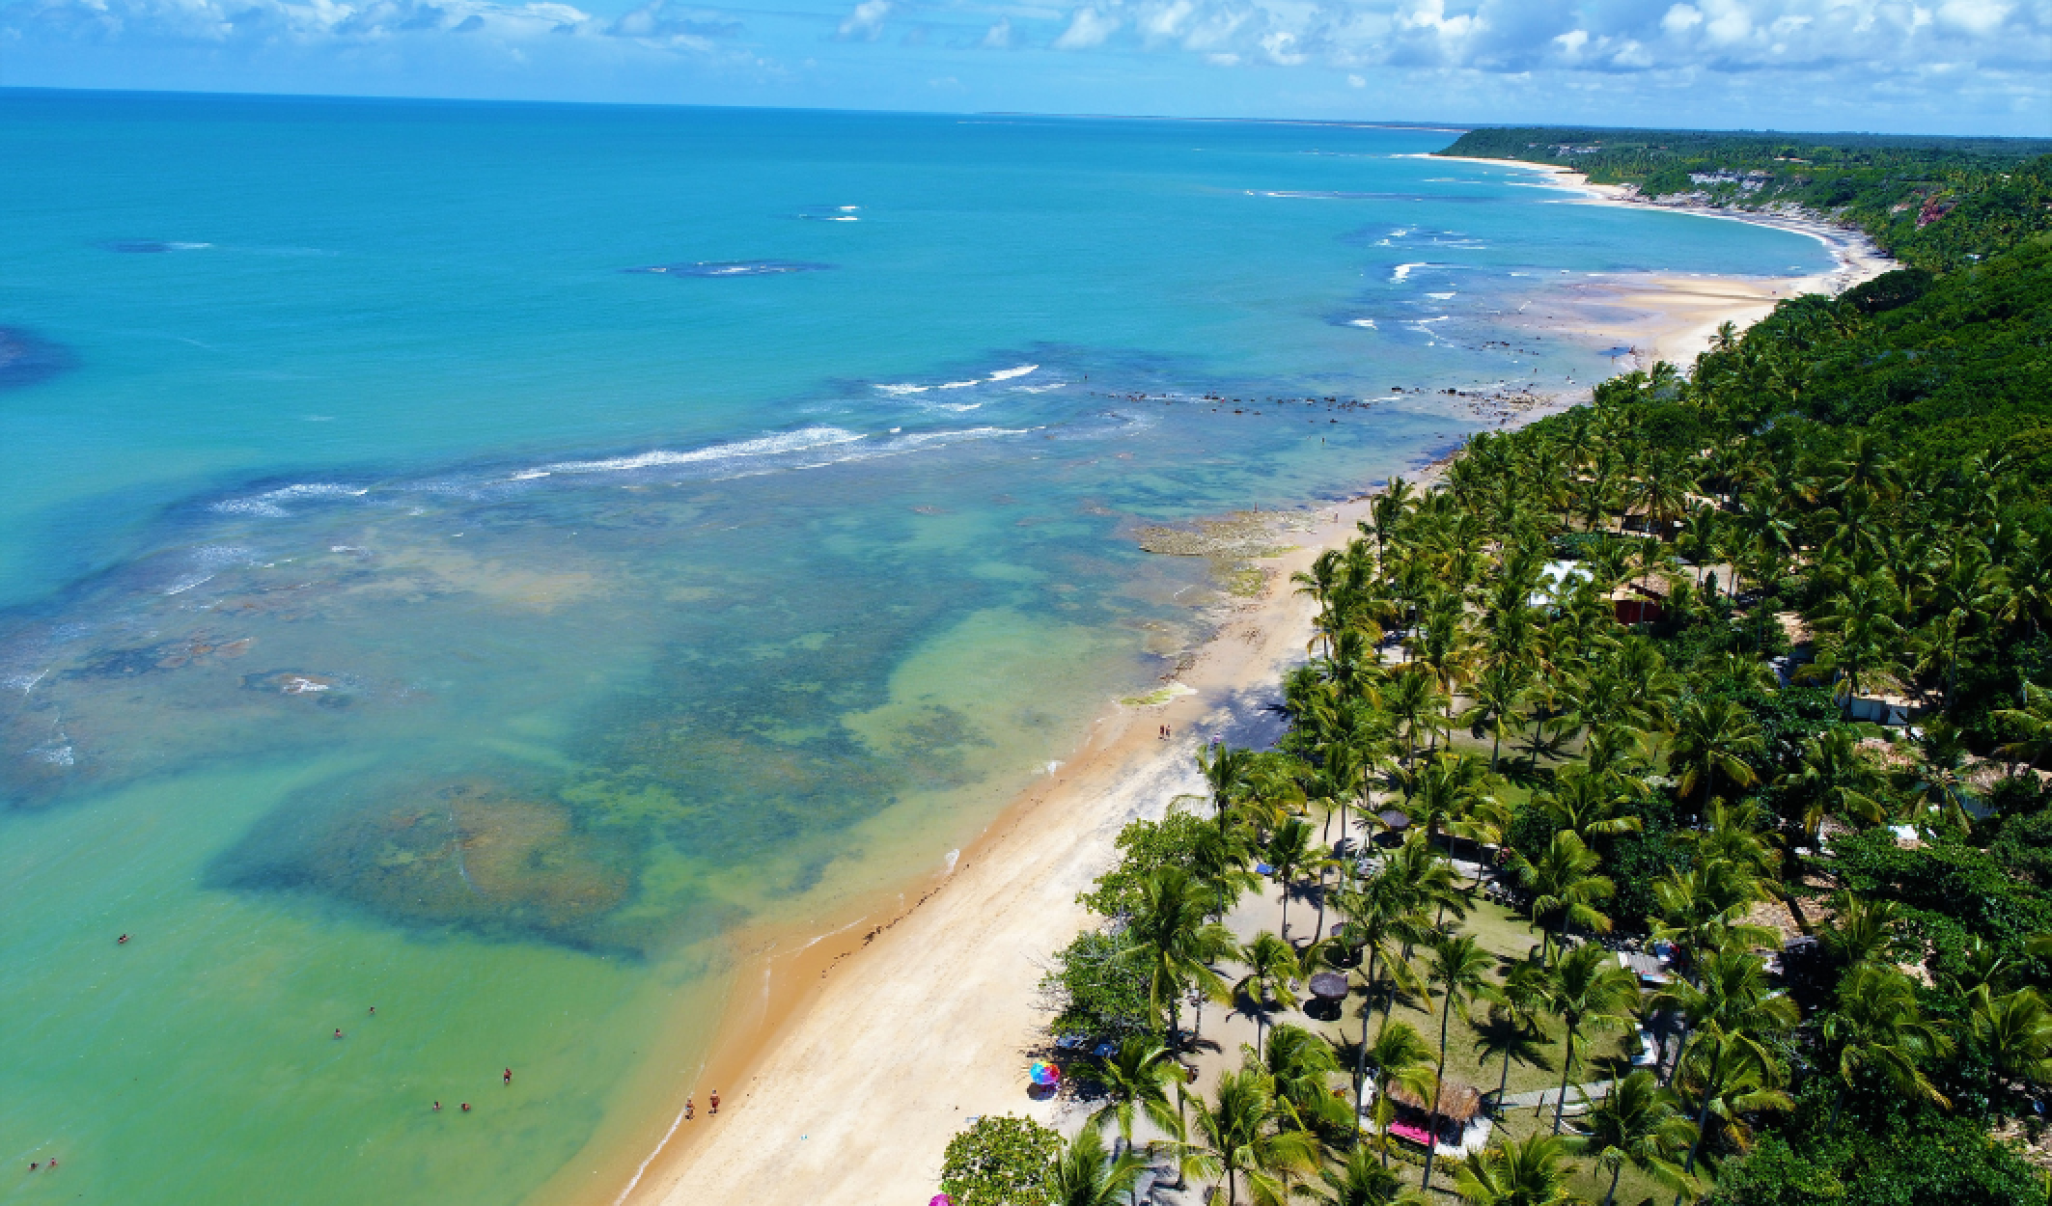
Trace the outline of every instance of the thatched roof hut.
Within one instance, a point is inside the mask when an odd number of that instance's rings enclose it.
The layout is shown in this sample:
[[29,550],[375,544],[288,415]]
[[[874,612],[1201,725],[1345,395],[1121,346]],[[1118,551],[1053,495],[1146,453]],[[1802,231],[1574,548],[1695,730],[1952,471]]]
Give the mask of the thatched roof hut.
[[[1438,1116],[1463,1128],[1482,1111],[1483,1101],[1482,1092],[1471,1086],[1454,1080],[1443,1080],[1440,1085]],[[1400,1085],[1391,1085],[1387,1091],[1389,1098],[1397,1104],[1421,1112],[1431,1109],[1431,1101],[1421,1099]]]

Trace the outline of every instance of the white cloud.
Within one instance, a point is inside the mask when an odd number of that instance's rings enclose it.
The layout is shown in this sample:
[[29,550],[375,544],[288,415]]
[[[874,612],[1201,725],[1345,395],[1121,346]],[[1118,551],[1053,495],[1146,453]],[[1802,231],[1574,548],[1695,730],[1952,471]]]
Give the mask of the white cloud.
[[2003,24],[2013,6],[1993,0],[1948,0],[1938,6],[1936,17],[1939,23],[1979,36],[1985,36]]
[[[1494,115],[1507,97],[1526,96],[1524,114],[1560,120],[1778,125],[1807,121],[1824,128],[1957,126],[1966,93],[2003,128],[2052,134],[2052,0],[1075,0],[1061,9],[1013,0],[977,5],[904,4],[901,0],[846,0],[842,18],[824,21],[839,60],[872,63],[909,87],[960,68],[953,63],[894,71],[943,47],[1021,50],[1008,69],[1029,73],[1035,52],[1149,54],[1201,65],[1320,70],[1401,99],[1420,117]],[[817,18],[765,10],[696,9],[685,0],[611,0],[637,6],[615,18],[578,7],[596,0],[0,0],[0,44],[9,51],[10,82],[55,44],[188,47],[196,63],[224,48],[240,48],[244,62],[332,46],[357,61],[438,63],[444,54],[533,63],[536,80],[553,56],[585,46],[590,64],[620,60],[622,46],[725,63],[763,63],[756,46],[777,21],[801,58],[819,44]],[[1297,94],[1251,70],[1238,78],[1239,103]],[[1581,99],[1624,88],[1643,102],[1632,110],[1582,106]],[[1034,81],[1052,107],[1064,107],[1055,70]],[[1226,98],[1192,83],[1194,110]],[[907,39],[882,38],[892,21],[907,25]],[[1020,108],[1037,92],[1016,93]]]
[[838,26],[837,37],[843,40],[874,40],[880,35],[883,22],[891,9],[891,0],[861,0],[846,19]]
[[1069,26],[1053,43],[1054,49],[1065,50],[1088,49],[1103,44],[1121,25],[1120,18],[1100,14],[1095,8],[1084,7],[1076,10]]
[[1671,34],[1682,34],[1702,24],[1704,18],[1700,10],[1689,4],[1675,4],[1661,19],[1661,27]]

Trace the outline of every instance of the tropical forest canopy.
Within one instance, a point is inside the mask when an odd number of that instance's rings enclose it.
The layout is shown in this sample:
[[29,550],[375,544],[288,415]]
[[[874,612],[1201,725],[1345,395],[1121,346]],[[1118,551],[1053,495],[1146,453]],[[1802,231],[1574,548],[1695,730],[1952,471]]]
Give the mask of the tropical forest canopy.
[[[1017,1119],[982,1119],[950,1147],[942,1184],[963,1206],[1116,1201],[1142,1178],[1217,1184],[1226,1202],[1426,1203],[1434,1191],[1499,1206],[1704,1201],[1717,1206],[2008,1206],[2052,1197],[2052,602],[2052,239],[2043,229],[2043,161],[2004,160],[2003,145],[1837,142],[1853,173],[2038,179],[2032,188],[1983,187],[1913,235],[1977,214],[1965,254],[1932,254],[1835,298],[1801,297],[1742,334],[1728,329],[1687,370],[1664,364],[1599,385],[1592,402],[1510,433],[1478,435],[1429,490],[1392,482],[1350,545],[1324,553],[1295,583],[1318,607],[1311,658],[1282,684],[1290,728],[1273,750],[1201,750],[1208,791],[1120,834],[1117,862],[1081,900],[1100,920],[1054,957],[1045,984],[1056,1060],[1097,1112],[1072,1140]],[[1196,1084],[1210,1003],[1256,1018],[1256,1040]],[[1422,1137],[1453,1100],[1494,1120],[1487,1146],[1456,1158]],[[1484,131],[1454,149],[1533,157],[1530,135],[1614,138],[1616,132]],[[1313,975],[1346,991],[1327,1014],[1307,1004]],[[1274,931],[1240,906],[1275,893],[1283,906]],[[1690,155],[1746,140],[1702,135]]]
[[2052,226],[2052,140],[1539,128],[1494,128],[1469,131],[1441,154],[1556,164],[1586,174],[1593,183],[1632,185],[1641,197],[1753,209],[1795,205],[1865,231],[1892,255],[1910,265],[1939,271],[1988,255]]

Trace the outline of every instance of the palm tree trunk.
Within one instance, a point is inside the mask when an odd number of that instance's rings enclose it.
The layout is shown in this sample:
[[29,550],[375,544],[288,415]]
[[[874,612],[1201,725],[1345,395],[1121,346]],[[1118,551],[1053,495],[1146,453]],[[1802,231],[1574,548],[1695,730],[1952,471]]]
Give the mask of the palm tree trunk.
[[1435,1072],[1435,1084],[1431,1110],[1426,1121],[1428,1130],[1427,1155],[1421,1186],[1421,1192],[1429,1193],[1432,1174],[1436,1157],[1439,1117],[1438,1113],[1443,1087],[1441,1080],[1444,1071],[1453,991],[1450,985],[1443,1002],[1441,1036],[1438,1066]]
[[1663,1088],[1669,1086],[1677,1074],[1684,1058],[1691,1035],[1685,1018],[1682,1023],[1682,1032],[1678,1041],[1676,1054],[1672,1064],[1665,1069],[1661,1083]]
[[1552,1133],[1558,1135],[1561,1127],[1564,1111],[1565,1093],[1569,1083],[1574,1055],[1575,1029],[1569,1025],[1566,1035],[1566,1053],[1563,1066],[1563,1074],[1552,1127]]
[[1618,1183],[1621,1177],[1622,1163],[1621,1159],[1613,1171],[1613,1178],[1605,1197],[1602,1206],[1612,1206]]

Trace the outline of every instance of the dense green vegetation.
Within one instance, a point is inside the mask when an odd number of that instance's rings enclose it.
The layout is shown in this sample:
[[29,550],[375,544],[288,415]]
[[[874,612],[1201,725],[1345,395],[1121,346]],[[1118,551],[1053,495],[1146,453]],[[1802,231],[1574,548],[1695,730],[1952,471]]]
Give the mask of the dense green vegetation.
[[1744,209],[1793,204],[1865,230],[1895,257],[1915,267],[1942,271],[1994,253],[2052,226],[2052,143],[2045,140],[1540,128],[1494,128],[1469,131],[1442,154],[1551,163],[1573,168],[1598,183],[1634,185],[1643,197],[1692,200]]
[[[1284,682],[1291,729],[1272,752],[1214,748],[1198,755],[1209,791],[1121,834],[1119,862],[1081,900],[1104,920],[1058,955],[1045,984],[1073,1078],[1098,1107],[1093,1124],[1026,1174],[1050,1201],[1115,1201],[1151,1161],[1161,1177],[1219,1185],[1225,1202],[1418,1203],[1710,1202],[1716,1206],[1975,1206],[2052,1201],[2045,1098],[2052,1081],[2052,551],[2052,235],[2038,234],[1943,264],[1894,272],[1836,299],[1799,298],[1742,335],[1726,330],[1686,373],[1665,364],[1604,383],[1591,403],[1510,433],[1477,436],[1429,491],[1392,482],[1351,545],[1324,553],[1296,583],[1319,606],[1312,659]],[[1497,1127],[1487,1147],[1456,1161],[1402,1139],[1403,1109],[1478,1090]],[[1208,1002],[1254,1017],[1256,1038],[1233,1060],[1203,1036]],[[1303,1009],[1311,976],[1341,975],[1348,993],[1335,1017]],[[1669,980],[1643,983],[1619,957],[1668,954]],[[1934,156],[1849,146],[1881,166]]]

